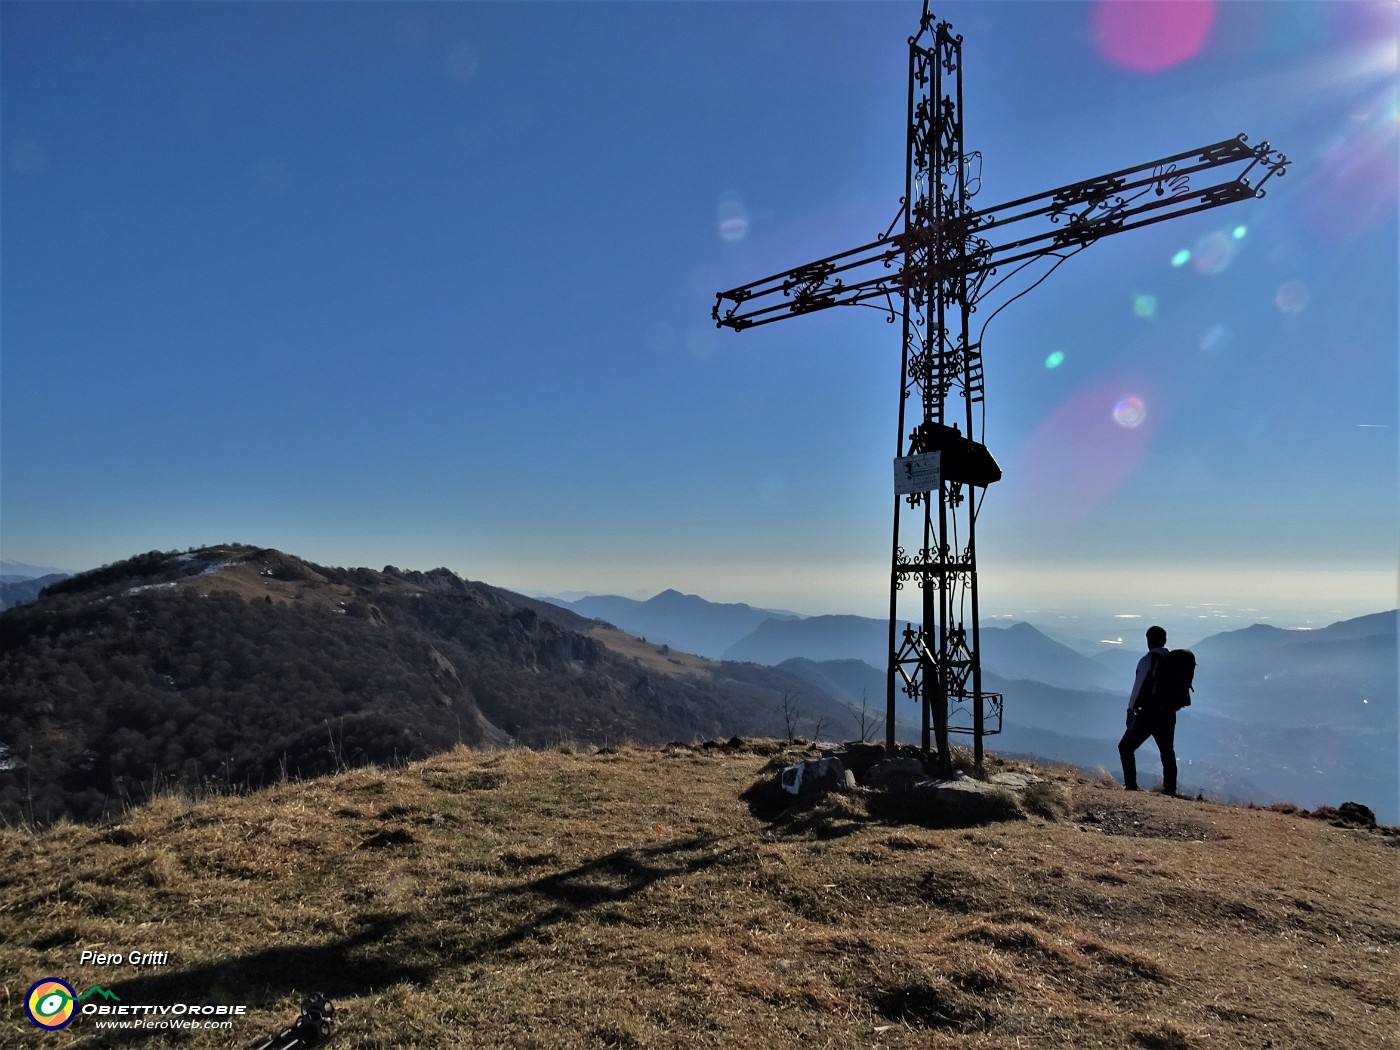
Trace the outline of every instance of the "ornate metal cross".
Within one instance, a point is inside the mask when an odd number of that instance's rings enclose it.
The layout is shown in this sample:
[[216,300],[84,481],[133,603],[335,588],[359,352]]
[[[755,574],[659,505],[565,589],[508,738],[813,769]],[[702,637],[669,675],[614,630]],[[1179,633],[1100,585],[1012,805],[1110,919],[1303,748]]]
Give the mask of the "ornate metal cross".
[[[983,736],[1000,732],[1004,697],[982,689],[978,612],[975,523],[985,488],[1002,474],[982,443],[984,390],[981,343],[970,336],[970,316],[981,301],[1031,264],[1051,257],[1058,264],[1106,236],[1262,195],[1266,181],[1285,170],[1288,160],[1266,142],[1252,147],[1243,135],[985,209],[970,205],[980,182],[980,153],[966,154],[963,145],[962,41],[946,21],[936,24],[925,0],[918,34],[910,38],[905,194],[892,225],[875,241],[718,294],[713,316],[717,324],[737,331],[832,307],[882,300],[890,321],[902,315],[902,347],[891,562],[886,745],[894,750],[897,689],[922,702],[922,746],[927,755],[933,728],[941,773],[951,775],[949,733],[972,733],[976,763],[983,762]],[[918,618],[901,617],[900,595],[909,580],[917,582],[920,600]]]

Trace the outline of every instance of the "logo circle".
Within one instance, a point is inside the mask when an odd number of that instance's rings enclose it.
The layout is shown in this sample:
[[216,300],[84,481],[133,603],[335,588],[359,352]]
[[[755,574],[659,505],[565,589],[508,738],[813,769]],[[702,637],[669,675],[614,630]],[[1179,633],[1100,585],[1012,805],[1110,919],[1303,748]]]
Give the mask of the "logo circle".
[[35,983],[28,991],[25,1002],[25,1011],[32,1024],[46,1030],[56,1030],[64,1028],[74,1020],[76,992],[67,982],[56,978],[45,978]]

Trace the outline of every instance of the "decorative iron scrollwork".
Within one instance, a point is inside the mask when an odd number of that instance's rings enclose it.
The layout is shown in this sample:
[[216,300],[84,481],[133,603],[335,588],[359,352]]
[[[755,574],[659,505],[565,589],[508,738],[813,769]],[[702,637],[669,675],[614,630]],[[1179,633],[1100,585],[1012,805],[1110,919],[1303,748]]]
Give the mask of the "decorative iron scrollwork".
[[959,60],[962,37],[952,33],[951,23],[944,21],[937,26],[937,42],[939,49],[940,62],[945,73],[954,74],[959,71]]
[[1175,197],[1183,195],[1189,191],[1190,181],[1188,174],[1174,174],[1177,170],[1176,164],[1160,165],[1154,168],[1153,174],[1155,191],[1157,196],[1167,195],[1170,187],[1170,196]]
[[823,285],[836,269],[833,263],[824,260],[795,270],[782,283],[783,294],[793,299],[793,312],[807,312],[818,309],[834,296],[841,286],[840,279],[835,280],[831,288],[824,289]]
[[1242,133],[1233,138],[1213,144],[1200,151],[1199,158],[1202,163],[1214,166],[1247,159],[1254,155],[1255,150],[1247,145],[1247,136]]
[[955,104],[951,97],[945,96],[940,102],[940,110],[938,122],[938,166],[942,171],[953,167],[960,168],[963,162],[961,147],[962,138],[961,127]]
[[1246,183],[1240,182],[1233,182],[1220,185],[1203,192],[1201,196],[1202,202],[1208,206],[1216,206],[1251,198],[1261,194],[1263,190],[1257,190]]
[[980,151],[973,151],[966,154],[963,165],[963,180],[965,197],[969,199],[977,195],[981,188],[983,156]]
[[1049,214],[1052,222],[1057,222],[1066,211],[1084,205],[1088,206],[1086,210],[1102,207],[1108,198],[1123,189],[1124,183],[1121,178],[1109,177],[1100,177],[1069,186],[1055,192]]

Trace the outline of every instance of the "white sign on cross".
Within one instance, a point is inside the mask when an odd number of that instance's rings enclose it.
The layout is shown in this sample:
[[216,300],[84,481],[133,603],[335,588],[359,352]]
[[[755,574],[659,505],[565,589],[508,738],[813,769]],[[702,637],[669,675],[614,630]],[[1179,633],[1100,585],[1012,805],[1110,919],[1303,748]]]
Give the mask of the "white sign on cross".
[[941,476],[941,450],[932,452],[894,458],[894,492],[896,496],[931,492],[940,488]]

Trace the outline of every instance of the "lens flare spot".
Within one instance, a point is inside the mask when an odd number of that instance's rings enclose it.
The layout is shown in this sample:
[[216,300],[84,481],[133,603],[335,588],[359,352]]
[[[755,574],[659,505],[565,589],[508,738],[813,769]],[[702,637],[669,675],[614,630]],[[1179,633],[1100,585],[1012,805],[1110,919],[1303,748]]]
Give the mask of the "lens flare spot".
[[1048,355],[1044,363],[1046,368],[1052,370],[1060,366],[1065,361],[1065,354],[1061,351],[1056,351]]
[[1242,240],[1248,233],[1247,227],[1243,225],[1238,225],[1233,230],[1231,236],[1236,240]]
[[1136,429],[1146,420],[1146,409],[1141,399],[1135,396],[1131,396],[1118,401],[1113,410],[1113,420],[1120,426],[1127,429]]
[[1216,232],[1203,237],[1197,242],[1193,251],[1193,262],[1196,272],[1206,276],[1217,276],[1227,269],[1233,260],[1235,249],[1234,242],[1224,232]]
[[1215,19],[1214,0],[1099,0],[1094,9],[1092,17],[1094,39],[1101,54],[1115,65],[1140,73],[1155,73],[1183,63],[1197,54],[1205,44]]
[[721,199],[717,207],[717,227],[720,238],[727,243],[739,243],[746,239],[749,231],[749,218],[742,200],[736,195],[727,195]]
[[1308,287],[1301,281],[1294,279],[1286,282],[1280,286],[1275,295],[1275,305],[1279,311],[1288,314],[1299,314],[1307,307],[1310,296]]
[[1133,309],[1136,316],[1143,319],[1150,319],[1154,317],[1157,309],[1157,298],[1150,294],[1140,294],[1134,297]]
[[1174,255],[1171,260],[1172,267],[1179,268],[1189,262],[1192,256],[1191,250],[1183,248]]
[[1016,498],[1025,500],[1024,507],[1033,512],[1038,528],[1056,529],[1086,518],[1136,472],[1151,449],[1157,421],[1154,414],[1134,429],[1118,425],[1111,410],[1116,402],[1132,393],[1146,394],[1140,379],[1126,373],[1101,378],[1072,391],[1009,456],[1024,484]]
[[1217,323],[1210,327],[1200,340],[1200,349],[1207,354],[1219,354],[1229,342],[1229,328],[1223,324]]

